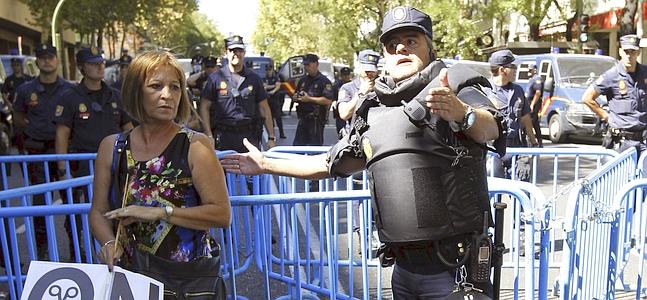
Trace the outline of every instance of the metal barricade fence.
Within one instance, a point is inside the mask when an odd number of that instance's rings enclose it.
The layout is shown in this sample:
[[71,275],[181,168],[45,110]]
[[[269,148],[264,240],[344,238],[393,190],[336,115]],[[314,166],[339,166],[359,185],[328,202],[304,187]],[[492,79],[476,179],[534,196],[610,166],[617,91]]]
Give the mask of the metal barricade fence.
[[[615,290],[608,285],[617,279],[612,276],[610,264],[620,263],[625,264],[626,256],[624,244],[630,243],[630,218],[625,218],[624,222],[618,222],[616,212],[612,209],[614,197],[619,193],[623,185],[635,178],[637,156],[635,147],[620,154],[612,161],[608,162],[584,179],[577,182],[569,195],[567,209],[565,215],[569,217],[564,224],[564,228],[566,237],[559,280],[561,299],[613,299]],[[624,210],[633,210],[633,201],[627,201]]]
[[[96,158],[96,153],[75,153],[73,154],[53,154],[31,155],[14,155],[0,156],[0,171],[2,175],[2,190],[6,190],[12,188],[29,186],[35,184],[30,181],[30,176],[42,178],[43,182],[36,183],[45,183],[54,181],[54,175],[59,170],[56,168],[52,169],[51,167],[55,167],[56,162],[61,161],[65,161],[66,178],[72,178],[73,169],[71,168],[71,164],[88,164],[88,175],[94,175],[94,161]],[[10,183],[10,174],[16,172],[13,167],[15,163],[21,175],[20,177],[15,176],[11,176],[12,180]]]
[[647,208],[645,190],[647,186],[647,179],[638,179],[625,184],[615,197],[610,211],[614,214],[616,225],[612,226],[609,258],[618,258],[609,260],[609,270],[608,275],[609,281],[608,288],[612,294],[617,290],[636,291],[636,299],[645,298],[647,289],[643,285],[642,281],[645,262],[645,247],[647,227]]

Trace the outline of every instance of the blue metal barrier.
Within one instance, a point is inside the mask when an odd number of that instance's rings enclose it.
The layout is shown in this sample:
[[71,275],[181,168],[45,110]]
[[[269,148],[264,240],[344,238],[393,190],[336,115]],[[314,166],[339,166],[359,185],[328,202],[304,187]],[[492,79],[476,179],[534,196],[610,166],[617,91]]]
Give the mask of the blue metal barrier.
[[[56,154],[30,155],[18,155],[0,156],[0,169],[2,176],[2,189],[4,190],[15,187],[21,187],[33,185],[30,181],[29,175],[28,164],[38,165],[43,170],[43,174],[30,174],[33,176],[42,176],[45,183],[54,181],[52,176],[57,170],[50,170],[50,164],[59,161],[65,161],[66,178],[71,178],[72,170],[70,166],[70,162],[77,163],[83,163],[87,162],[89,165],[89,175],[94,174],[94,161],[96,158],[96,153],[78,153],[74,154],[66,154],[62,155]],[[12,164],[17,164],[21,174],[20,181],[8,182],[8,175],[12,168]]]
[[636,168],[637,157],[635,148],[631,148],[603,166],[576,184],[569,195],[566,214],[569,218],[565,221],[564,228],[566,235],[562,264],[559,278],[561,299],[613,299],[615,290],[608,285],[616,279],[610,277],[610,264],[614,264],[624,257],[625,253],[618,253],[612,257],[615,248],[623,252],[625,239],[630,237],[623,234],[614,240],[614,227],[620,226],[616,219],[616,213],[612,208],[614,198],[620,191],[623,185],[634,179]]

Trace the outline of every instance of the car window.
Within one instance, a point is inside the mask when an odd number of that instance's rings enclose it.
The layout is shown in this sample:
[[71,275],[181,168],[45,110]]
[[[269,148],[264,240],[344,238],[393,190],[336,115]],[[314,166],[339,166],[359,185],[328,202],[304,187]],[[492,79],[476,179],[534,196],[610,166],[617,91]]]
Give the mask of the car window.
[[3,68],[4,66],[4,72],[6,75],[6,77],[11,76],[13,73],[10,62],[10,57],[3,57],[2,59],[1,57]]
[[517,82],[526,82],[531,78],[529,65],[534,64],[534,61],[523,61],[518,65],[517,74]]
[[598,78],[602,74],[611,68],[615,65],[615,60],[609,57],[597,56],[592,56],[590,57],[563,57],[557,58],[560,77],[560,83],[566,86],[577,87],[588,86]]

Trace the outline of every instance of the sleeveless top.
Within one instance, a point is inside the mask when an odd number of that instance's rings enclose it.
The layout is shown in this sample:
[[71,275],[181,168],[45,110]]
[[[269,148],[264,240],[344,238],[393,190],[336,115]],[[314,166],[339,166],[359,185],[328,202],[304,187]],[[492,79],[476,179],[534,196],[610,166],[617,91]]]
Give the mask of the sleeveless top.
[[[126,152],[129,179],[126,205],[137,205],[151,207],[164,207],[169,206],[186,208],[200,205],[200,198],[193,184],[188,159],[188,153],[192,137],[195,132],[185,127],[182,127],[163,152],[158,156],[146,161],[134,161],[128,142]],[[174,225],[163,220],[158,220],[151,222],[140,222],[129,225],[129,230],[139,250],[170,260],[180,262],[187,262],[199,257],[208,255],[207,231],[196,230]],[[126,248],[127,255],[133,253]]]

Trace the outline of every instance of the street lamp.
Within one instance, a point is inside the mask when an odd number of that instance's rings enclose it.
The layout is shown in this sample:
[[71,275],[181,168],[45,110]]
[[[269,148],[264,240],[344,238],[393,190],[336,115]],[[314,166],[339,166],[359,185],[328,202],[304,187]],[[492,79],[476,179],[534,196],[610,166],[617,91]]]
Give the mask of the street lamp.
[[[58,14],[65,0],[59,0],[55,8],[52,18],[51,24],[52,46],[56,47],[57,51],[57,57],[59,57],[60,59],[61,50],[58,44],[56,32],[56,22]],[[62,71],[60,67],[58,71],[60,75]],[[58,62],[62,62],[61,58]]]

